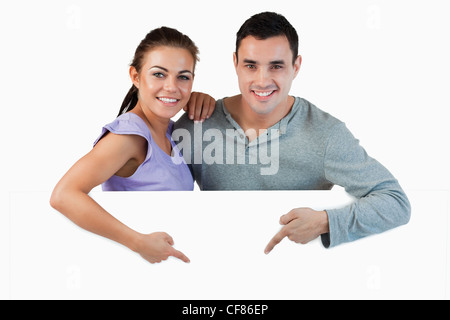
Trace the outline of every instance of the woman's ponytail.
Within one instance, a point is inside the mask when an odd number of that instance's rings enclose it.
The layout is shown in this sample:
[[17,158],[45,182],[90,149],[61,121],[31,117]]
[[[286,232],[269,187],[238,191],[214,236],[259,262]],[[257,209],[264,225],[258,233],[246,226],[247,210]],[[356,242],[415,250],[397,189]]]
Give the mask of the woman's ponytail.
[[121,106],[118,116],[119,116],[127,112],[132,110],[136,105],[138,101],[138,90],[135,85],[132,85],[132,86],[124,99],[124,100]]

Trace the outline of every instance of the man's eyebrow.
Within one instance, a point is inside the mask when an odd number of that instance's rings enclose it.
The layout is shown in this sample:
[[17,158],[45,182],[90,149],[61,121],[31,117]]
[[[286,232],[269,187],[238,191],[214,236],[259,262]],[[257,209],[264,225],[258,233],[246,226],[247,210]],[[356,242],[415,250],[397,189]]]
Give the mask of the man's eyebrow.
[[[273,60],[275,61],[270,61],[269,65],[285,65],[285,61],[283,60]],[[255,61],[250,59],[243,59],[244,63],[251,64],[259,64]]]
[[257,64],[257,62],[253,60],[248,59],[244,59],[243,61],[244,63],[253,64]]

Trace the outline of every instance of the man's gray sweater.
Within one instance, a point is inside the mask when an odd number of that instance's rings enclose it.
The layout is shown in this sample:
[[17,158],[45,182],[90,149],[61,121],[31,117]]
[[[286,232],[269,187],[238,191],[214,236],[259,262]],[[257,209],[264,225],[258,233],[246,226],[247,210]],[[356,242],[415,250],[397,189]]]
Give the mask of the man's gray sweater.
[[175,124],[173,136],[191,169],[194,178],[201,190],[329,190],[335,185],[341,186],[356,199],[353,203],[343,208],[327,210],[330,233],[321,236],[324,247],[331,247],[370,235],[382,232],[407,223],[410,217],[410,203],[398,182],[388,170],[377,161],[369,156],[342,122],[321,110],[302,98],[296,98],[293,107],[288,115],[257,138],[250,142],[241,128],[226,109],[223,100],[217,101],[215,110],[212,116],[202,124],[194,124],[185,114]]

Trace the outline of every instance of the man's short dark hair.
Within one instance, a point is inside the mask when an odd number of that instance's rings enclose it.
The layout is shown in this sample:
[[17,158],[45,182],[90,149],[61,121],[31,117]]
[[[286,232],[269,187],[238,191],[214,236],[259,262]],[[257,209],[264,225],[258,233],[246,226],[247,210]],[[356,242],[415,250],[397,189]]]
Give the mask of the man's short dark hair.
[[295,29],[284,16],[273,12],[264,12],[255,15],[248,19],[241,27],[237,34],[236,47],[236,58],[240,47],[242,40],[248,36],[252,36],[259,40],[265,40],[269,38],[285,35],[290,45],[291,50],[293,54],[293,65],[298,55],[299,40],[298,35]]

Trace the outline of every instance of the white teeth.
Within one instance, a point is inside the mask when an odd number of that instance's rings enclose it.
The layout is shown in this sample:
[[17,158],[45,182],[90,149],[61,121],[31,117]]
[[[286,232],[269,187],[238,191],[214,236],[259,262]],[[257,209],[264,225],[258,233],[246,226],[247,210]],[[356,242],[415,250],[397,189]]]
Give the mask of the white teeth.
[[254,91],[254,93],[258,96],[262,97],[266,97],[272,94],[274,91],[264,92],[258,92]]
[[158,100],[159,100],[166,103],[173,103],[177,102],[177,99],[162,98],[158,98]]

